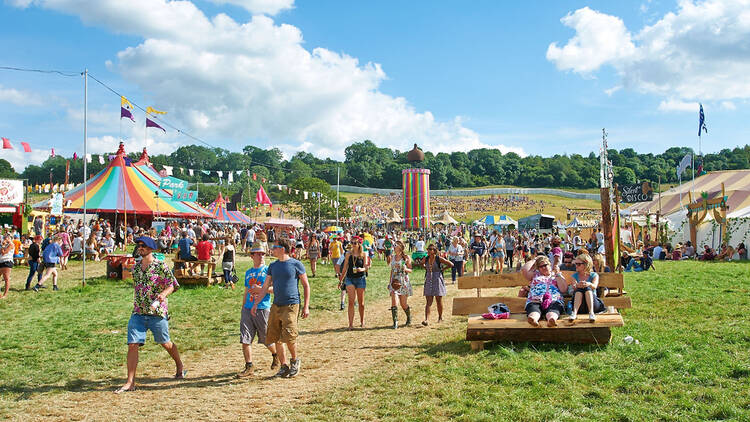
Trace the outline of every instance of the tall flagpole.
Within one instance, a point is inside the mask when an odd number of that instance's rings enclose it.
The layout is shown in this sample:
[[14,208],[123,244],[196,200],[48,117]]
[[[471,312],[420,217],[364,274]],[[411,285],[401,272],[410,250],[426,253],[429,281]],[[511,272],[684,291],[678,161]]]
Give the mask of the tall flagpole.
[[336,223],[337,227],[339,223],[339,209],[338,205],[339,199],[340,177],[340,168],[337,164],[337,196],[336,217]]
[[[84,113],[83,150],[84,154],[83,171],[83,217],[83,221],[84,243],[86,240],[86,233],[87,223],[86,219],[87,211],[87,161],[85,158],[87,155],[87,88],[88,70],[85,68],[84,75]],[[86,248],[84,244],[82,254],[83,258],[82,269],[82,286],[86,286]]]

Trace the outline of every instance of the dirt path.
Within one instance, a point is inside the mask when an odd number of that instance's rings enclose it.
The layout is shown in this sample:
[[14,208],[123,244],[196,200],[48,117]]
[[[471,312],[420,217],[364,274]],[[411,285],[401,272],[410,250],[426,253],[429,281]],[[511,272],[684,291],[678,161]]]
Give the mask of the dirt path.
[[[256,377],[242,380],[236,379],[235,375],[242,365],[240,345],[221,347],[199,353],[185,353],[183,359],[188,370],[188,379],[179,382],[165,377],[174,371],[171,360],[164,352],[164,359],[154,363],[139,365],[138,391],[115,396],[112,391],[124,382],[123,373],[119,378],[94,381],[79,391],[38,395],[21,403],[14,413],[19,420],[117,420],[149,418],[153,420],[246,420],[261,419],[264,413],[279,405],[305,402],[340,384],[350,380],[362,371],[375,365],[402,347],[418,343],[437,329],[447,329],[462,322],[463,318],[450,319],[451,298],[456,292],[455,286],[448,286],[444,315],[446,322],[436,325],[436,312],[433,305],[430,328],[419,325],[424,315],[424,301],[419,287],[410,299],[413,315],[413,326],[391,330],[390,299],[367,304],[366,319],[367,328],[346,331],[346,312],[329,312],[314,314],[307,320],[300,320],[300,342],[301,375],[293,379],[274,379],[270,366],[270,354],[263,348],[253,345]],[[401,323],[405,319],[404,314],[400,311]]]

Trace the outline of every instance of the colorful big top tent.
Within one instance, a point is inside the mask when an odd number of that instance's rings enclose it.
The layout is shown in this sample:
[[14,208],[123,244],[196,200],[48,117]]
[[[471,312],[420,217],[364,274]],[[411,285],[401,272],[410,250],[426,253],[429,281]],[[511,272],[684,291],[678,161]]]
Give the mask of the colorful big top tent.
[[240,224],[252,224],[254,223],[251,218],[238,211],[229,211],[226,207],[226,201],[222,196],[220,192],[215,201],[209,205],[207,208],[215,218],[217,223]]
[[[725,196],[728,211],[726,217],[729,227],[729,244],[735,246],[740,242],[747,243],[750,239],[747,230],[738,227],[746,222],[741,211],[750,207],[750,169],[711,172],[697,178],[693,181],[686,182],[661,193],[661,201],[655,192],[653,201],[637,203],[629,207],[623,215],[641,215],[654,214],[661,209],[661,219],[668,221],[672,232],[669,240],[674,244],[690,239],[690,225],[687,219],[686,207],[689,203],[689,192],[695,204],[704,200],[701,193],[706,192],[706,200],[713,200]],[[713,224],[714,212],[708,212],[705,219],[696,229],[696,246],[707,244],[717,248],[721,243],[723,235],[720,231],[718,224]],[[622,217],[626,221],[633,217]]]
[[[178,201],[172,201],[172,193],[159,187],[159,178],[155,180],[148,174],[151,170],[158,175],[149,165],[143,165],[131,164],[125,154],[123,144],[121,143],[116,155],[110,162],[107,167],[90,179],[85,186],[87,187],[87,212],[98,213],[121,213],[167,217],[194,218],[212,218],[200,205]],[[83,201],[84,185],[82,184],[65,194],[66,212],[83,212]],[[158,191],[158,199],[154,193]]]

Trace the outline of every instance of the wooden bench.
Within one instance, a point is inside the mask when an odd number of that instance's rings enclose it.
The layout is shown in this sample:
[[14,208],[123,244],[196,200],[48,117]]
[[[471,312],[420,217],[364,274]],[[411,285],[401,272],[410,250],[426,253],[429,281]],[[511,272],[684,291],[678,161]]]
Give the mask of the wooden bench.
[[22,256],[24,257],[14,257],[14,266],[23,265],[27,265],[28,263],[28,257],[26,256]]
[[202,275],[199,274],[191,275],[187,268],[174,270],[174,275],[180,284],[189,285],[204,285],[208,286],[219,281],[216,279],[224,276],[220,275],[216,276],[215,271],[216,263],[212,261],[201,260],[195,261],[185,261],[175,257],[172,263],[179,264],[181,263],[187,266],[202,264],[206,265],[206,272]]
[[[537,328],[527,323],[525,310],[526,298],[517,296],[519,288],[529,285],[528,280],[519,272],[510,273],[496,274],[491,273],[477,276],[465,276],[458,279],[458,288],[463,290],[476,289],[477,297],[456,297],[453,301],[452,315],[468,315],[468,321],[466,339],[471,342],[472,350],[481,350],[484,346],[484,341],[516,341],[520,342],[531,341],[561,343],[585,343],[608,344],[611,339],[611,327],[619,327],[625,325],[618,309],[631,308],[631,301],[624,290],[623,275],[618,273],[600,273],[599,287],[608,287],[611,291],[602,300],[606,308],[606,312],[598,314],[595,322],[589,322],[587,314],[579,315],[575,321],[568,321],[566,314],[561,315],[556,327],[548,327],[542,320]],[[488,312],[488,306],[500,302],[505,303],[512,313],[509,319],[489,320],[482,318],[481,314]],[[481,296],[481,289],[507,288],[512,290],[500,296]],[[571,281],[573,272],[562,271],[566,280]],[[566,303],[572,298],[566,297]]]

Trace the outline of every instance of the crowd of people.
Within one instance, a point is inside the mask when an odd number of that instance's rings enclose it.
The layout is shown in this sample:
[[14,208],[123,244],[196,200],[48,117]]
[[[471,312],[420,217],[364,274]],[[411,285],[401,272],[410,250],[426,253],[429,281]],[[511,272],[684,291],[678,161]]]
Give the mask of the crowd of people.
[[[488,214],[505,213],[513,211],[527,211],[531,214],[536,213],[542,213],[549,204],[543,200],[536,200],[524,195],[493,195],[477,197],[461,196],[430,196],[430,207],[432,215],[437,215],[443,212],[447,211],[456,218],[461,218],[478,212]],[[398,210],[402,208],[402,193],[384,195],[368,195],[356,197],[349,200],[349,206],[354,210],[352,214],[360,216],[360,219],[366,221],[387,220],[389,214],[392,209]]]
[[[201,276],[204,264],[220,261],[225,287],[232,288],[240,279],[235,272],[236,254],[249,254],[254,265],[244,273],[244,290],[240,324],[240,341],[245,364],[237,377],[245,378],[254,375],[252,344],[257,339],[272,355],[272,368],[278,377],[295,377],[300,371],[297,318],[309,316],[310,288],[309,277],[315,277],[319,265],[332,265],[340,293],[340,310],[346,310],[347,329],[366,326],[366,291],[370,268],[375,260],[382,260],[389,270],[387,287],[391,302],[392,329],[411,325],[413,315],[408,298],[417,293],[412,277],[416,268],[424,269],[424,282],[421,293],[425,298],[423,326],[431,325],[433,305],[440,323],[443,319],[443,299],[446,295],[447,271],[452,283],[469,271],[476,275],[520,271],[530,283],[518,294],[526,298],[527,323],[536,327],[543,319],[550,326],[556,326],[564,313],[574,320],[580,312],[596,322],[596,314],[604,309],[602,300],[609,292],[598,284],[598,274],[611,271],[605,262],[605,233],[595,228],[585,237],[579,230],[523,231],[459,224],[417,232],[385,228],[348,229],[338,232],[259,225],[224,226],[202,221],[184,222],[172,221],[146,228],[113,223],[105,219],[95,219],[85,226],[81,220],[63,219],[52,231],[35,222],[28,236],[10,230],[0,243],[0,274],[7,281],[3,298],[7,295],[10,273],[15,259],[24,258],[30,263],[26,288],[39,292],[52,277],[53,290],[57,290],[58,269],[64,271],[71,256],[85,254],[95,260],[124,249],[128,243],[134,243],[134,305],[128,328],[127,380],[116,392],[134,391],[139,349],[149,331],[175,362],[175,378],[183,378],[186,372],[177,347],[169,336],[168,296],[180,287],[179,278]],[[649,270],[659,259],[721,259],[731,256],[747,259],[747,251],[743,243],[736,248],[725,246],[716,254],[706,247],[701,255],[689,242],[675,246],[656,244],[645,249],[637,240],[631,252],[623,253],[620,263],[627,271]],[[165,258],[156,253],[175,254],[172,267]],[[571,296],[569,307],[565,308],[564,296]],[[574,274],[568,280],[561,271],[570,271]],[[35,275],[38,281],[31,287]]]

